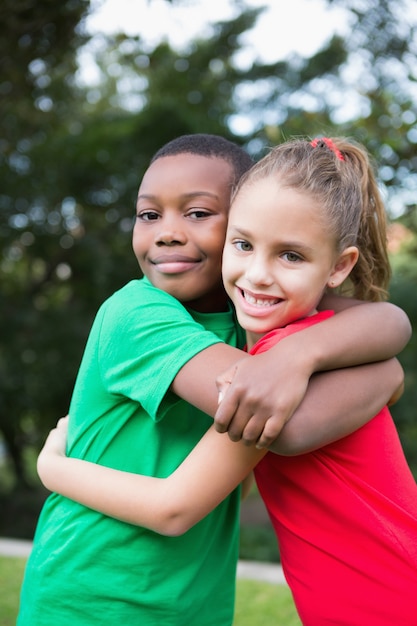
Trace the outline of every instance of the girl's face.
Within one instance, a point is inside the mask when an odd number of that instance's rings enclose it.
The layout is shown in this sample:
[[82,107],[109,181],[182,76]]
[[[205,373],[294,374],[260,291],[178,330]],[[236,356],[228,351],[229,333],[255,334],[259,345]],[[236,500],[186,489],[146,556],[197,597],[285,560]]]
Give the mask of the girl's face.
[[232,204],[223,257],[223,278],[226,290],[235,305],[240,324],[248,331],[248,341],[250,345],[267,332],[275,328],[282,327],[296,320],[313,314],[327,285],[339,284],[336,272],[337,254],[334,239],[326,228],[321,209],[317,202],[308,195],[294,190],[281,187],[271,177],[244,185]]

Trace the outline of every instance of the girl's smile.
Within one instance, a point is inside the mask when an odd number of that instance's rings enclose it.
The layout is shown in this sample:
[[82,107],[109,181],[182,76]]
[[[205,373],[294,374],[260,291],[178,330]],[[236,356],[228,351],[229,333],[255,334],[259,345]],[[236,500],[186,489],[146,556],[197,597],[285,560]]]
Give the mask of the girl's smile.
[[280,298],[263,294],[257,294],[246,289],[240,289],[238,285],[236,285],[237,297],[241,297],[240,308],[253,316],[258,316],[269,315],[271,312],[271,308],[279,305],[283,300]]

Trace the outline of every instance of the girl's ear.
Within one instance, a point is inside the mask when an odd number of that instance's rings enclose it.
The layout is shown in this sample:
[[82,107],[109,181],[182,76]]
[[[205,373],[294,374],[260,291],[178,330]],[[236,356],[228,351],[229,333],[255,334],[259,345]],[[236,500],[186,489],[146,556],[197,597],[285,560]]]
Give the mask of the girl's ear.
[[336,287],[342,284],[343,282],[348,276],[355,265],[359,257],[359,249],[355,246],[350,246],[343,251],[339,256],[336,261],[326,286],[332,287]]

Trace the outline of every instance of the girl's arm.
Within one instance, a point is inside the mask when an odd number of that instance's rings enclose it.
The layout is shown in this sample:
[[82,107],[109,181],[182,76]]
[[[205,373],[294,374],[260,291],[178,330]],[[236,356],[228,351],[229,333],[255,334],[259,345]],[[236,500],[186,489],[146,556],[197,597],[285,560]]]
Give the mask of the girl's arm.
[[[266,452],[240,443],[232,443],[229,438],[211,428],[179,468],[169,478],[161,479],[126,473],[65,456],[65,431],[59,426],[49,437],[38,459],[38,472],[46,487],[99,511],[127,522],[144,526],[162,534],[175,535],[184,533],[222,501],[233,488],[239,484]],[[403,374],[395,360],[314,376],[306,397],[277,440],[277,451],[283,454],[296,454],[322,445],[351,432],[370,419],[389,398],[388,391],[393,380],[392,390],[399,386]],[[193,394],[198,385],[198,376],[194,371],[194,377],[188,383]],[[334,403],[339,404],[339,413],[328,415],[328,405]],[[370,394],[367,377],[373,371],[373,388]],[[359,417],[352,413],[352,405],[359,410]],[[217,402],[213,376],[214,396],[211,404]],[[206,379],[208,363],[206,359],[204,372]],[[247,357],[248,363],[258,357]]]
[[[252,480],[251,471],[266,452],[240,442],[234,443],[226,436],[211,427],[193,450],[173,474],[164,479],[135,474],[112,469],[86,461],[65,456],[68,417],[60,420],[56,428],[50,433],[38,458],[38,473],[45,487],[102,513],[128,523],[145,527],[163,535],[176,536],[184,533],[212,510],[242,481],[249,488]],[[353,421],[346,418],[329,426],[324,418],[316,430],[316,445],[310,444],[310,449],[339,438],[340,432],[353,430]],[[289,436],[290,442],[299,440],[304,451],[304,432]],[[318,395],[317,410],[319,414],[325,407],[320,404],[320,387],[315,385],[314,394]],[[292,419],[284,428],[277,442],[277,451],[280,445],[280,439],[287,437],[287,429],[291,427]],[[383,368],[387,368],[388,362],[375,365],[383,375]],[[300,453],[294,444],[290,444],[293,454]],[[361,419],[355,418],[359,428]],[[285,444],[282,449],[288,453]],[[381,384],[381,394],[385,390]]]
[[190,454],[172,475],[165,479],[144,476],[112,469],[85,461],[65,456],[67,422],[66,418],[59,421],[57,427],[50,433],[38,458],[38,473],[44,485],[51,491],[55,491],[88,507],[125,522],[145,527],[165,535],[176,536],[184,533],[204,517],[224,499],[243,480],[266,452],[250,448],[241,443],[235,444],[211,427]]
[[[346,381],[330,372],[321,374],[320,396],[307,384],[314,372],[347,367],[389,359],[403,349],[410,337],[411,327],[406,314],[399,308],[389,303],[360,303],[338,298],[345,304],[353,305],[327,320],[285,338],[267,352],[240,361],[225,370],[225,374],[217,378],[218,386],[227,391],[215,415],[215,427],[220,432],[228,431],[230,437],[234,442],[243,439],[248,445],[256,442],[261,446],[271,446],[288,420],[300,420],[296,431],[304,430],[306,446],[309,450],[308,436],[311,432],[313,448],[317,445],[315,420],[319,418],[319,424],[328,423],[348,426],[349,418],[358,409],[357,392],[358,388],[365,406],[374,407],[361,423],[366,422],[379,410],[396,391],[399,385],[398,366],[390,365],[386,368],[353,369]],[[391,366],[396,373],[392,381],[388,375],[384,382],[388,385],[389,395],[381,394],[380,373],[385,376]],[[191,362],[184,366],[177,377],[178,393],[182,396],[187,372]],[[316,410],[318,399],[323,412],[319,414]],[[303,400],[303,412],[295,411]],[[357,422],[353,423],[350,433],[358,427]],[[347,434],[344,428],[340,435]],[[299,440],[293,444],[299,446]]]

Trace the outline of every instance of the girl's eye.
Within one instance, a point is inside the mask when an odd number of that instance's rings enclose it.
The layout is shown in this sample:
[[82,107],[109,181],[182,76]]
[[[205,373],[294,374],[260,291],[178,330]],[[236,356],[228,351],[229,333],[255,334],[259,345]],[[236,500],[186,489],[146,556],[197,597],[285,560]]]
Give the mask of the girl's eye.
[[302,261],[302,257],[298,254],[294,252],[286,252],[282,255],[284,259],[291,263]]
[[251,244],[246,241],[242,240],[240,240],[234,242],[234,245],[237,250],[243,252],[248,252],[252,250],[252,248]]
[[148,210],[147,211],[143,211],[137,214],[137,219],[143,221],[153,221],[159,219],[159,215],[156,211]]

